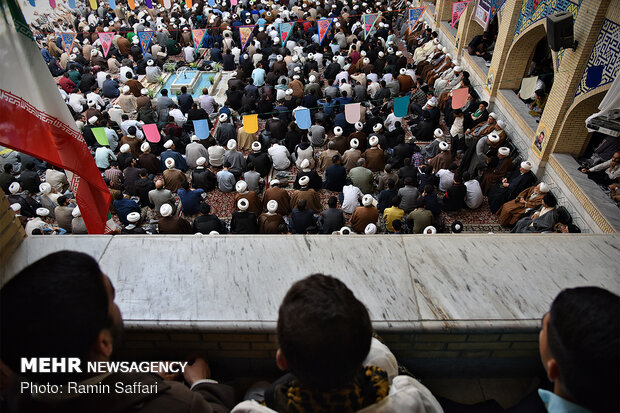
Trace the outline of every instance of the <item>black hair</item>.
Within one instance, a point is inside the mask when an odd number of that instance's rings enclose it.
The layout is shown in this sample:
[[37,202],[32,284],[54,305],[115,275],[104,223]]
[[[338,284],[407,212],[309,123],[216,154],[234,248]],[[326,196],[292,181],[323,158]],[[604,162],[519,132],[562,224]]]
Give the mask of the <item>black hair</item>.
[[306,199],[300,199],[297,203],[297,208],[300,210],[304,210],[306,207],[307,203]]
[[602,288],[590,286],[562,290],[551,305],[547,336],[550,351],[559,368],[560,382],[564,391],[574,398],[579,405],[596,412],[620,411],[620,401],[617,390],[620,386],[620,351],[620,297]]
[[160,92],[162,96],[168,96],[168,90],[166,89],[162,89]]
[[[45,357],[77,357],[86,361],[91,347],[101,330],[112,325],[112,320],[109,316],[109,299],[102,273],[97,262],[87,254],[71,251],[59,251],[46,256],[25,268],[5,285],[0,291],[0,318],[3,331],[0,340],[0,358],[16,372],[21,371],[20,358]],[[21,372],[25,377],[31,380],[60,384],[76,378],[75,373],[41,373]]]
[[336,208],[337,206],[338,200],[335,196],[331,196],[328,200],[328,204],[329,208]]
[[204,215],[206,215],[210,214],[211,208],[209,204],[207,203],[201,203],[200,206],[200,213]]
[[557,200],[555,196],[550,192],[548,192],[544,195],[543,200],[543,201],[547,206],[552,208],[556,206],[557,204]]
[[67,203],[67,197],[63,195],[62,195],[57,198],[57,204],[60,206],[65,206]]
[[6,173],[11,173],[13,169],[13,165],[10,163],[8,163],[3,166],[5,174]]
[[181,187],[185,190],[189,190],[190,186],[189,182],[186,179],[181,185]]
[[232,167],[231,166],[231,163],[229,161],[225,161],[223,165],[223,167],[228,168]]
[[321,274],[314,274],[295,283],[288,291],[279,309],[277,328],[278,341],[290,371],[296,376],[303,385],[311,389],[323,390],[338,387],[351,380],[369,352],[372,333],[372,328],[368,312],[363,303],[358,300],[347,286],[336,278]]
[[401,231],[402,229],[402,221],[398,219],[396,219],[392,221],[392,226],[395,232],[396,231]]
[[338,162],[340,159],[340,155],[336,154],[337,155],[333,155],[331,159],[334,164],[338,163]]
[[129,135],[135,135],[136,133],[136,127],[134,126],[129,126],[127,130]]

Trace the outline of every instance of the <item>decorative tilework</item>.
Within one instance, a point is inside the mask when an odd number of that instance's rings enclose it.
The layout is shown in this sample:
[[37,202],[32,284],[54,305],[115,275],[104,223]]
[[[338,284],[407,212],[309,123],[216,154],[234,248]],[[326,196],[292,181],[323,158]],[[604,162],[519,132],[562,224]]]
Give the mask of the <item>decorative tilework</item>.
[[568,10],[572,12],[575,19],[580,6],[567,0],[525,0],[525,1],[521,9],[521,14],[517,23],[513,40],[517,38],[520,34],[533,24],[551,14]]
[[[606,19],[603,23],[597,39],[576,92],[575,97],[585,94],[599,87],[612,82],[618,75],[620,67],[620,25],[610,20]],[[603,65],[603,73],[601,81],[597,86],[590,88],[586,86],[586,80],[590,67]]]

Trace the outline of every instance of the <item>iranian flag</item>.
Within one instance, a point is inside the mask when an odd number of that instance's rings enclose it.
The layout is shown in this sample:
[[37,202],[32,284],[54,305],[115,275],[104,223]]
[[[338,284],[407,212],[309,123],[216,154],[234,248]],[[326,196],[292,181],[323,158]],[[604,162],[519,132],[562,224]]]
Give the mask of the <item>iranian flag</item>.
[[0,62],[0,144],[43,160],[64,169],[88,230],[89,234],[101,234],[112,231],[115,225],[108,218],[111,195],[103,180],[90,152],[67,107],[60,95],[57,87],[42,57],[16,0],[0,0],[0,47],[3,57]]

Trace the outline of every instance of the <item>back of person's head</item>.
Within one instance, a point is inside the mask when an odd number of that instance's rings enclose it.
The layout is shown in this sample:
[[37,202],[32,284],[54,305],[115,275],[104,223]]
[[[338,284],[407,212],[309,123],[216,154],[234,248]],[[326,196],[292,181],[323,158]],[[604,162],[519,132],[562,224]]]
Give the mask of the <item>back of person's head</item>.
[[166,89],[162,89],[160,93],[161,93],[162,96],[168,96],[168,90]]
[[547,192],[544,196],[543,199],[543,203],[544,201],[545,205],[551,208],[555,207],[557,204],[557,199],[551,192]]
[[395,232],[400,232],[402,229],[402,221],[397,219],[396,219],[392,221],[392,226]]
[[461,173],[462,172],[457,171],[454,175],[454,177],[453,179],[455,183],[462,183],[463,181],[463,177]]
[[229,168],[231,167],[231,163],[229,161],[225,161],[223,165],[224,168]]
[[[620,297],[599,287],[579,287],[564,290],[556,297],[551,306],[546,327],[543,320],[543,332],[541,336],[541,356],[550,377],[555,374],[549,370],[551,363],[550,358],[555,360],[556,366],[550,368],[555,370],[562,392],[573,399],[579,405],[596,412],[620,411],[620,399],[617,392],[620,384]],[[550,352],[550,357],[545,352],[547,344]]]
[[189,190],[190,186],[189,181],[185,180],[181,185],[181,187],[185,190]]
[[211,208],[209,204],[207,203],[201,203],[200,206],[200,213],[204,215],[206,215],[210,214]]
[[467,171],[463,173],[462,177],[463,181],[467,182],[471,180],[471,173],[468,171]]
[[337,153],[336,155],[333,155],[331,159],[333,164],[337,164],[340,160],[340,157]]
[[430,184],[426,184],[424,188],[424,192],[426,192],[428,194],[432,194],[434,191],[434,186]]
[[387,185],[388,189],[393,190],[395,188],[396,184],[394,180],[393,179],[389,179],[387,182]]
[[350,381],[362,364],[369,351],[372,333],[372,328],[367,309],[339,279],[321,274],[314,274],[295,283],[287,293],[280,307],[277,328],[278,340],[281,352],[285,360],[284,366],[278,359],[279,366],[288,368],[299,380],[303,386],[313,389],[324,390],[338,387]]
[[297,204],[298,211],[299,210],[304,210],[306,208],[307,202],[305,199],[300,199]]
[[65,206],[67,203],[67,197],[63,195],[62,195],[57,198],[57,204],[60,206]]
[[328,207],[331,208],[335,208],[337,207],[337,203],[338,201],[336,197],[335,196],[331,196],[328,200]]
[[136,133],[136,127],[134,126],[130,126],[127,130],[129,135],[135,135]]
[[455,163],[453,163],[449,165],[448,170],[452,172],[454,172],[458,169],[458,165]]
[[404,185],[409,186],[413,186],[414,184],[414,179],[411,177],[405,177],[403,181]]
[[[49,255],[35,262],[24,269],[7,283],[0,291],[0,316],[2,328],[0,343],[0,356],[3,362],[16,372],[21,372],[20,359],[38,357],[65,357],[80,358],[82,371],[86,371],[84,361],[91,359],[93,347],[102,330],[109,328],[113,339],[118,338],[122,324],[120,317],[115,321],[109,308],[112,297],[108,295],[105,279],[97,262],[91,257],[83,253],[70,251],[61,251]],[[78,378],[77,373],[40,373],[22,372],[24,377],[40,383],[49,382],[54,384],[65,383],[70,380]]]

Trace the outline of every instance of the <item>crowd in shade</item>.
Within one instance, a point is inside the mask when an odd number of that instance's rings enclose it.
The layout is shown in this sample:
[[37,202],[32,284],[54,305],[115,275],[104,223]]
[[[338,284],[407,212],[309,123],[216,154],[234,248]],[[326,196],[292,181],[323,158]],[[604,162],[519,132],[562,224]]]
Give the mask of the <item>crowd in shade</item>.
[[[121,234],[318,234],[379,234],[461,232],[465,228],[458,216],[483,207],[498,215],[500,223],[514,232],[574,232],[579,230],[545,183],[537,180],[530,161],[519,156],[506,131],[508,119],[501,119],[478,94],[467,72],[439,41],[438,34],[421,18],[411,26],[405,9],[392,8],[389,2],[315,1],[240,1],[234,5],[219,0],[214,3],[194,2],[191,8],[179,3],[129,9],[121,3],[113,10],[103,1],[95,11],[82,4],[75,9],[57,8],[52,17],[43,15],[30,23],[43,57],[112,195],[111,212]],[[87,232],[62,172],[23,155],[19,171],[7,162],[0,176],[0,184],[26,227],[27,235]],[[176,94],[161,85],[183,68],[222,73],[218,86],[195,91],[183,88]],[[61,32],[77,33],[70,50],[65,50]],[[113,33],[108,51],[99,37],[100,32]],[[462,104],[452,105],[455,90],[466,91]],[[617,180],[618,168],[614,164],[601,174]],[[362,23],[365,14],[379,13],[371,27]],[[153,31],[151,41],[141,45],[139,33]],[[244,45],[239,30],[250,26],[251,33]],[[287,35],[281,35],[281,23],[294,23]],[[205,29],[204,34],[195,44],[195,29]],[[247,126],[254,114],[259,127]],[[199,131],[196,122],[208,125]]]

